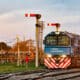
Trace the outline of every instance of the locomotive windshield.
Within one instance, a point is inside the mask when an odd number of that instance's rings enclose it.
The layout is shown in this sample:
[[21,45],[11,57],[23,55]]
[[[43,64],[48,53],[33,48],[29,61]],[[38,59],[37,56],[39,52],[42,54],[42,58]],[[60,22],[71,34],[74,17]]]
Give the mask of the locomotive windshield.
[[63,46],[61,45],[65,46],[69,46],[70,45],[70,41],[69,37],[65,35],[65,37],[63,34],[62,36],[58,36],[58,45]]
[[46,40],[46,44],[49,45],[57,45],[57,37],[55,36],[48,36]]
[[46,45],[57,46],[69,46],[70,44],[70,38],[66,35],[47,35],[45,39],[45,43]]

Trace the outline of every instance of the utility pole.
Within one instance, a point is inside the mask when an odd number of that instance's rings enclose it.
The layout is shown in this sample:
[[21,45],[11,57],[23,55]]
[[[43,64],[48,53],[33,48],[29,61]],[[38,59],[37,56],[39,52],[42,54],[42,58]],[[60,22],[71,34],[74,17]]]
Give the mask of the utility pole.
[[31,45],[29,40],[28,45],[28,55],[30,55],[30,49]]
[[19,42],[19,37],[18,36],[16,37],[17,41],[17,66],[21,65],[20,64],[20,53]]

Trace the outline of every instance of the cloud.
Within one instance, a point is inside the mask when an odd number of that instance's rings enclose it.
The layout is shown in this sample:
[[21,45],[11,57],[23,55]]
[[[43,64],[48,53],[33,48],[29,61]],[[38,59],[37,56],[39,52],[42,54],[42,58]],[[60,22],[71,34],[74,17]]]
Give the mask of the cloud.
[[[21,37],[26,36],[28,38],[31,36],[29,35],[34,35],[33,31],[34,33],[34,27],[33,29],[34,25],[34,19],[32,20],[28,19],[28,21],[24,16],[24,11],[23,10],[19,11],[16,11],[8,13],[6,13],[0,16],[0,23],[1,21],[0,26],[1,24],[0,29],[0,34],[1,34],[3,35],[0,35],[0,39],[1,38],[5,39],[2,37],[1,36],[8,37],[6,39],[8,38],[9,39],[15,38],[17,34],[18,35]],[[30,22],[29,23],[29,21],[30,21]],[[28,23],[28,24],[27,25],[27,23]],[[31,24],[32,24],[32,25],[31,26]],[[31,28],[32,28],[32,29],[31,30]]]
[[32,38],[35,39],[35,18],[27,18],[23,15],[28,12],[31,13],[31,12],[34,13],[38,13],[42,14],[42,18],[41,20],[45,21],[45,23],[44,36],[48,33],[56,29],[54,28],[56,27],[49,27],[45,25],[49,22],[57,22],[61,23],[61,28],[60,30],[73,32],[76,33],[80,33],[80,27],[79,29],[80,23],[80,15],[76,15],[78,14],[74,15],[75,14],[70,15],[65,15],[68,13],[64,14],[66,13],[62,14],[60,12],[60,15],[58,11],[54,10],[50,11],[52,10],[46,11],[48,10],[16,10],[14,11],[13,11],[3,14],[0,15],[0,35],[1,33],[0,37],[1,41],[3,38],[3,40],[7,39],[10,40],[16,37],[16,35],[19,35],[20,39],[22,40],[25,35],[26,39]]

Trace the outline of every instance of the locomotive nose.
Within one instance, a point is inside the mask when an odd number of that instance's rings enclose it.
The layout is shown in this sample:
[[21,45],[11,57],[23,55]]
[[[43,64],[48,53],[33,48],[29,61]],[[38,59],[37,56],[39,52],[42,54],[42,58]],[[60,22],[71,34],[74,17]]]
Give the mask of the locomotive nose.
[[55,58],[55,62],[58,64],[60,62],[60,58]]
[[56,60],[54,61],[58,64],[60,60]]

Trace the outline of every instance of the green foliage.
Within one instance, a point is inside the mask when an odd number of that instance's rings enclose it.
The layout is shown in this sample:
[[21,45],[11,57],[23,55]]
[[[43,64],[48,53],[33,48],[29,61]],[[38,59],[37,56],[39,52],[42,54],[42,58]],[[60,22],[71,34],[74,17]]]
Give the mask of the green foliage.
[[30,70],[43,69],[45,67],[41,65],[37,68],[35,67],[35,63],[33,62],[31,62],[27,64],[26,63],[19,66],[17,66],[17,64],[6,63],[4,64],[0,64],[0,74],[4,73],[8,73],[19,72],[30,71]]

